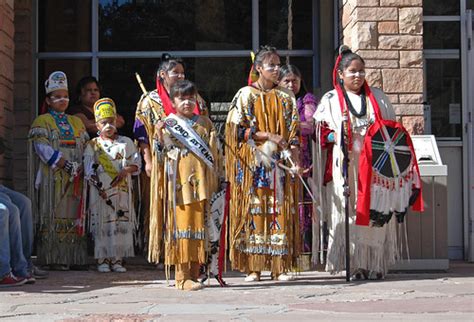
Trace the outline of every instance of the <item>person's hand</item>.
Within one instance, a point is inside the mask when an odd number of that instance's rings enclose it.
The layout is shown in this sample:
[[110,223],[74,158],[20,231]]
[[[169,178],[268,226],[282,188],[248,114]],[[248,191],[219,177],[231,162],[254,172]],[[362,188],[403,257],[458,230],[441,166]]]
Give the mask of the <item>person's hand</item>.
[[107,200],[108,197],[106,192],[103,190],[99,192],[100,197],[104,200]]
[[296,166],[292,168],[294,173],[295,174],[301,176],[303,174],[304,170],[303,168],[302,168],[298,165],[296,165]]
[[63,169],[66,163],[66,160],[62,157],[57,161],[56,166],[57,168],[62,169]]
[[269,133],[268,134],[268,140],[269,140],[275,143],[280,147],[283,149],[286,149],[288,146],[288,142],[281,136],[277,134]]
[[158,121],[155,125],[155,133],[160,134],[162,134],[163,130],[165,127],[165,123],[162,120]]
[[297,167],[297,173],[301,176],[304,174],[307,169],[303,169],[305,168],[299,166],[298,164]]
[[152,163],[150,162],[145,162],[145,171],[148,177],[151,177],[152,169]]
[[303,175],[305,176],[311,174],[312,170],[312,166],[310,167],[309,167],[305,169],[303,169],[302,174]]
[[164,122],[160,120],[155,125],[154,138],[160,142],[161,143],[163,143],[163,131],[165,127],[165,123]]

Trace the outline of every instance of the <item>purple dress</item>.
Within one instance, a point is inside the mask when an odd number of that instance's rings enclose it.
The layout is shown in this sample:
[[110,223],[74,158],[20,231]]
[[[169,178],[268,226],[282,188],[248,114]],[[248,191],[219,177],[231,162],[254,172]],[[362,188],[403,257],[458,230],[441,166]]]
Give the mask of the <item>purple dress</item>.
[[[300,156],[301,166],[305,169],[312,167],[312,157],[311,148],[312,138],[314,131],[314,122],[312,117],[316,110],[318,102],[313,94],[309,93],[297,99],[297,106],[301,123],[301,141]],[[312,244],[312,200],[305,189],[303,192],[303,197],[299,205],[300,228],[302,247],[302,252],[305,253],[311,252]],[[312,171],[308,171],[304,176],[305,180],[311,175]]]

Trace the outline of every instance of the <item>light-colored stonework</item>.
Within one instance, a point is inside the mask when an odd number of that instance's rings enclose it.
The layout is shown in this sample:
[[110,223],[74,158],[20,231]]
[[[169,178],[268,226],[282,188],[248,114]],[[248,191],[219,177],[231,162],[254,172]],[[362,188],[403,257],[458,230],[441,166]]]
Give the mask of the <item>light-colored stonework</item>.
[[422,0],[342,0],[342,33],[343,43],[349,45],[353,51],[362,56],[366,62],[367,80],[373,86],[382,88],[394,105],[398,120],[402,122],[412,134],[418,134],[423,133],[423,62],[422,52],[423,46]]
[[423,67],[422,62],[423,64],[423,54],[422,50],[411,50],[407,51],[400,51],[400,67],[416,67],[421,68]]
[[399,26],[398,22],[394,21],[382,21],[378,23],[378,30],[379,34],[397,34],[399,31]]

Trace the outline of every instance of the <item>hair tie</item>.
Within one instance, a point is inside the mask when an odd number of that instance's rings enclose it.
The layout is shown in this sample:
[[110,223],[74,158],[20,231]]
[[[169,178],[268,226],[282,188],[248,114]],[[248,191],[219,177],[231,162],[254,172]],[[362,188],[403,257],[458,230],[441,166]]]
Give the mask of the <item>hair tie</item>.
[[166,62],[170,60],[171,60],[172,56],[168,53],[163,53],[161,59],[162,62]]

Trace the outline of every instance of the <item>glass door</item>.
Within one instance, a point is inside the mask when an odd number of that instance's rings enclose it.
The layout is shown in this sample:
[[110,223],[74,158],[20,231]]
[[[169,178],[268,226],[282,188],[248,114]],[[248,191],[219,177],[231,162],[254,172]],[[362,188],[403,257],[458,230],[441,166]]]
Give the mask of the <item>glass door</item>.
[[464,188],[463,181],[465,174],[463,167],[463,146],[464,142],[463,129],[463,94],[461,48],[461,0],[425,0],[423,4],[423,33],[425,85],[425,134],[431,134],[435,135],[442,162],[448,167],[448,176],[447,180],[448,190],[448,258],[454,260],[462,260],[465,256],[464,228],[465,228],[463,203],[464,199],[463,192]]

